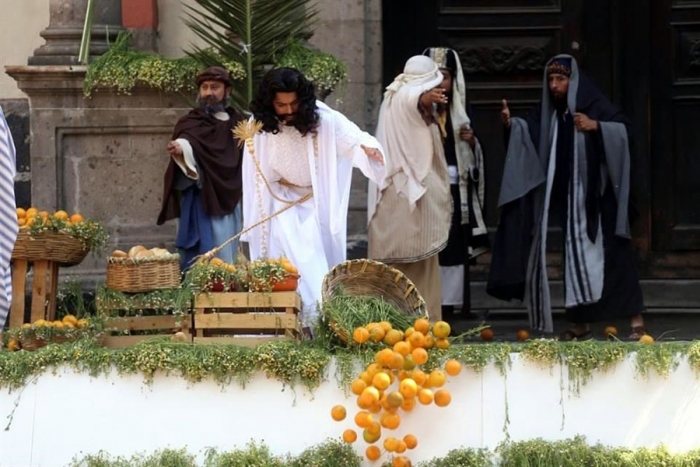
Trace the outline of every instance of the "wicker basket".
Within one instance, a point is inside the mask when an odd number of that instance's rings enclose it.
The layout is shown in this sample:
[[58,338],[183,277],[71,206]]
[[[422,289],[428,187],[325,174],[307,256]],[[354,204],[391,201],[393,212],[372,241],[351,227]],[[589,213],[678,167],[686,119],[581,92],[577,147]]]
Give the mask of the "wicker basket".
[[66,234],[49,232],[44,232],[33,237],[26,231],[20,231],[17,237],[12,254],[12,260],[41,261],[39,260],[53,261],[59,263],[63,266],[73,266],[81,263],[89,251],[81,240]]
[[[381,262],[365,259],[351,260],[339,264],[326,274],[322,287],[322,299],[326,301],[334,297],[336,293],[358,296],[373,296],[380,297],[407,315],[418,317],[427,317],[425,302],[413,283],[400,271]],[[350,338],[340,329],[330,323],[331,327],[345,343]]]
[[135,260],[131,258],[119,258],[109,257],[107,265],[106,285],[109,289],[129,293],[136,293],[164,289],[171,289],[180,287],[180,268],[179,255],[175,254],[161,259],[143,259]]

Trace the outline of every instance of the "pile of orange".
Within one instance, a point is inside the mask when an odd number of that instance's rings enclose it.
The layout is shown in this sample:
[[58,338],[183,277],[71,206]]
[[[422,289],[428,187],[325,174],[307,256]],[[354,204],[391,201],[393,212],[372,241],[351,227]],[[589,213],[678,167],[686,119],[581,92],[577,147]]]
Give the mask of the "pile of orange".
[[51,213],[45,210],[41,210],[41,211],[34,207],[26,208],[16,208],[17,220],[20,228],[28,228],[37,222],[43,225],[50,225],[57,221],[63,222],[67,226],[84,222],[84,219],[82,215],[77,213],[70,215],[65,211],[61,210]]
[[[416,406],[433,404],[444,408],[451,403],[451,393],[444,388],[448,376],[456,376],[461,372],[462,364],[456,360],[448,360],[442,367],[423,371],[424,366],[431,360],[430,349],[449,349],[450,325],[442,320],[432,325],[427,319],[419,318],[407,330],[394,329],[389,322],[371,323],[353,330],[353,339],[356,344],[379,343],[381,348],[376,352],[374,360],[351,384],[351,391],[356,397],[357,411],[353,418],[356,429],[348,427],[341,436],[346,443],[354,443],[360,436],[366,444],[365,457],[371,461],[377,461],[385,452],[393,455],[392,467],[405,467],[413,465],[405,453],[418,445],[418,440],[413,434],[407,433],[402,436],[397,434],[402,422],[402,413],[412,412]],[[345,420],[347,413],[345,406],[337,405],[331,409],[331,417],[338,422]]]

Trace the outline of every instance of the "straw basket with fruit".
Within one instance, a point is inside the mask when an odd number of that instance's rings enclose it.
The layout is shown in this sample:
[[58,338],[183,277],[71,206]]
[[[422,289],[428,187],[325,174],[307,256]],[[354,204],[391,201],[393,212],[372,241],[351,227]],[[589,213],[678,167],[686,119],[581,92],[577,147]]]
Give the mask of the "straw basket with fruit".
[[180,272],[179,255],[162,248],[154,248],[148,249],[140,244],[131,248],[128,253],[120,250],[115,250],[107,260],[107,273],[106,284],[108,288],[122,292],[136,293],[162,289],[178,288],[180,284]]

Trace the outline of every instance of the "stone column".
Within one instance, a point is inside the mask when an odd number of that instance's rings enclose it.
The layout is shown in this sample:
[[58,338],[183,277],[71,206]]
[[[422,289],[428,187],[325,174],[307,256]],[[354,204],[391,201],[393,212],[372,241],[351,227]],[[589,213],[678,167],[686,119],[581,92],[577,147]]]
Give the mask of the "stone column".
[[[28,65],[74,65],[78,63],[78,57],[87,8],[88,0],[50,0],[50,17],[49,26],[39,34],[45,39],[46,43],[34,51],[34,55],[28,59]],[[108,40],[113,41],[122,27],[121,1],[113,0],[95,0],[94,13],[91,32],[90,55],[95,57],[102,54],[108,49]]]

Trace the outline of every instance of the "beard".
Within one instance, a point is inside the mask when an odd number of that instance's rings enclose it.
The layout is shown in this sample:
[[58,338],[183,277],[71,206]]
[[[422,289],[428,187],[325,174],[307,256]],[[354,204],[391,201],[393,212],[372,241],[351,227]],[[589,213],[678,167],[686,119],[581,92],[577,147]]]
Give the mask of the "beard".
[[200,110],[204,111],[208,115],[213,115],[220,112],[224,112],[226,108],[226,98],[219,100],[212,96],[205,96],[207,97],[198,96],[197,101]]
[[289,114],[278,114],[277,117],[279,121],[283,124],[287,126],[295,126],[298,117],[298,113],[291,113]]
[[566,110],[568,106],[567,95],[559,95],[552,93],[551,94],[552,100],[555,108],[560,112]]

